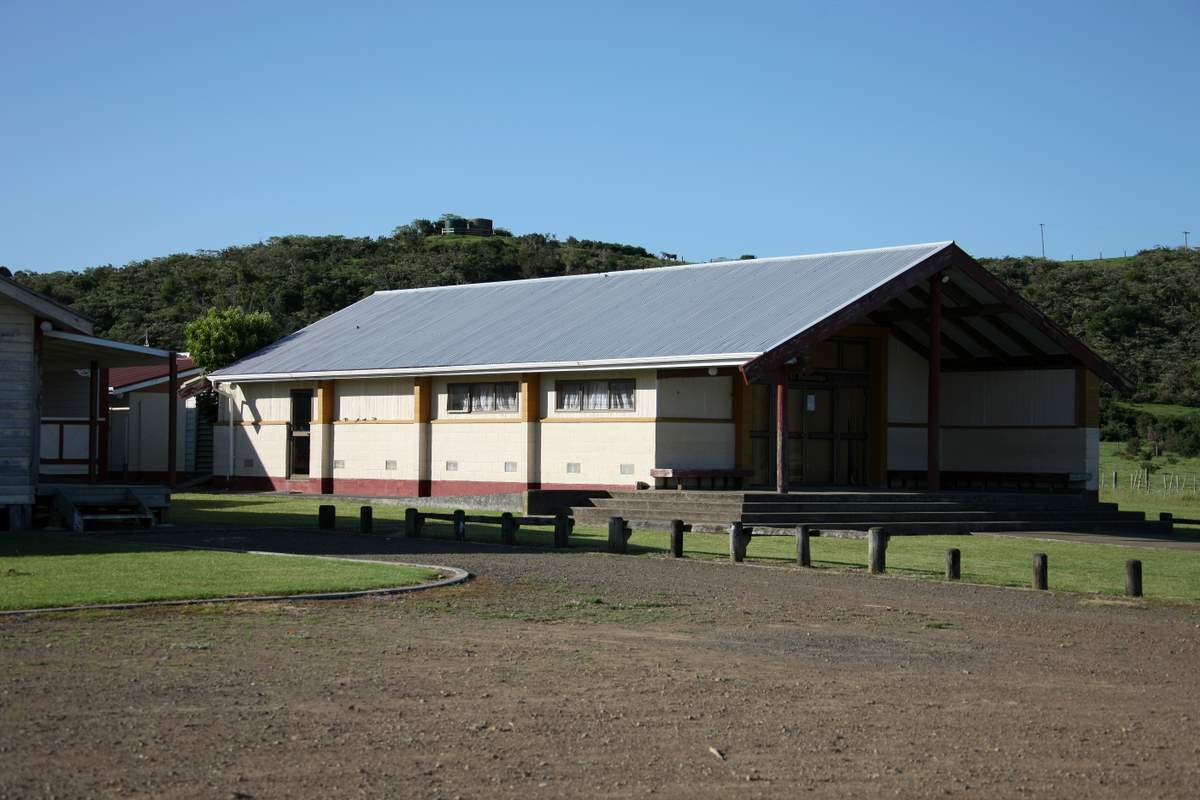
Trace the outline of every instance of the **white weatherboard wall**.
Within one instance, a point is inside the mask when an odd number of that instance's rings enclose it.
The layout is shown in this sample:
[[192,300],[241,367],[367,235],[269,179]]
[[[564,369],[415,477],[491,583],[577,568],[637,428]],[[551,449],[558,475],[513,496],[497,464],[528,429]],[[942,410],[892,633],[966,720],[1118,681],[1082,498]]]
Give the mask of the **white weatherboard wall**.
[[[164,473],[167,468],[168,392],[134,392],[129,394],[129,409],[124,423],[129,426],[128,435],[129,448],[127,466],[131,473],[143,472]],[[176,429],[176,469],[183,472],[186,468],[187,444],[185,418],[187,411],[185,399],[176,398],[178,422]],[[123,431],[118,432],[114,426],[110,431],[110,469],[121,470],[125,468]]]
[[[653,483],[649,471],[655,467],[656,447],[655,418],[657,414],[657,377],[653,370],[622,372],[588,372],[543,374],[541,386],[543,418],[540,435],[540,480],[543,485],[599,485],[632,487],[638,481]],[[557,384],[561,381],[635,379],[635,408],[630,411],[557,411]],[[568,472],[568,464],[579,464],[579,472]],[[622,465],[631,465],[632,471],[622,473]]]
[[[1094,472],[1099,467],[1089,467],[1092,458],[1089,452],[1090,429],[1076,426],[1076,374],[1074,369],[999,371],[941,373],[942,469],[950,471],[1037,472]],[[926,468],[927,361],[896,340],[890,338],[888,362],[888,468],[892,470],[921,470]]]
[[12,516],[15,523],[24,524],[28,522],[25,508],[33,503],[34,440],[37,368],[34,346],[34,320],[32,314],[23,308],[5,300],[0,300],[0,374],[5,379],[0,386],[0,506],[16,506],[20,510]]
[[[333,476],[335,481],[362,480],[415,481],[417,470],[417,427],[413,422],[413,382],[411,378],[391,379],[338,380],[334,383]],[[388,470],[389,461],[395,466]]]
[[734,466],[733,378],[727,375],[709,376],[670,377],[668,373],[660,373],[658,380],[658,421],[656,425],[655,466],[662,467],[705,469],[726,469]]

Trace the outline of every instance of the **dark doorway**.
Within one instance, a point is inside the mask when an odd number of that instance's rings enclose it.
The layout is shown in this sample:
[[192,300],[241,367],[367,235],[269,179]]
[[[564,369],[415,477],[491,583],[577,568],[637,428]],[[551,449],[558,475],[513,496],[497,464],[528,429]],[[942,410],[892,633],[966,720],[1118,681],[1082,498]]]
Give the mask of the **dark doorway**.
[[[817,345],[810,357],[810,371],[793,374],[788,386],[788,448],[789,484],[859,486],[871,483],[870,451],[872,392],[870,376],[870,347],[867,341],[849,339],[832,339]],[[775,446],[774,392],[766,385],[755,385],[752,393],[751,441],[754,472],[753,484],[766,487],[774,484]]]
[[310,473],[311,439],[311,423],[314,391],[310,389],[291,390],[291,414],[289,424],[289,477],[307,477]]

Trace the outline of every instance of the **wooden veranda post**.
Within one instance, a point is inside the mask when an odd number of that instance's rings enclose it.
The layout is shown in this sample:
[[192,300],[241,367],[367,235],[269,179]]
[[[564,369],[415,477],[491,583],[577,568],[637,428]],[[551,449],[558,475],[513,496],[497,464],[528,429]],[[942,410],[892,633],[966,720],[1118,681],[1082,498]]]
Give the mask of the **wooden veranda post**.
[[177,355],[172,350],[168,355],[168,401],[167,405],[168,415],[167,450],[167,483],[170,488],[174,488],[177,481],[177,443],[178,415],[177,411],[178,389],[178,378]]
[[930,491],[940,491],[940,474],[941,468],[940,449],[940,365],[942,273],[933,274],[930,281],[929,310],[928,388],[927,427],[927,486]]
[[777,371],[775,378],[776,444],[776,474],[777,492],[786,494],[789,490],[787,445],[788,441],[788,378],[786,365]]
[[95,483],[98,477],[98,462],[99,440],[98,421],[99,399],[99,362],[92,360],[89,365],[88,418],[88,457],[87,478],[89,483]]

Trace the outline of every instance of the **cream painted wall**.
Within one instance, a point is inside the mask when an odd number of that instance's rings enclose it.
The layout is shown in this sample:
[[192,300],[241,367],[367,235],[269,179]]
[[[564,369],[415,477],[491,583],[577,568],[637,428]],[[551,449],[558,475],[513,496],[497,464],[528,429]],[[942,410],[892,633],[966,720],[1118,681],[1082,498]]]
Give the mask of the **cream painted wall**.
[[411,420],[413,416],[413,380],[409,378],[383,379],[341,380],[335,382],[334,420]]
[[923,358],[893,337],[889,337],[887,363],[888,383],[887,390],[888,422],[923,423],[927,420],[927,360]]
[[1075,371],[1071,369],[1050,370],[960,372],[942,373],[941,421],[945,426],[968,425],[1075,425]]
[[726,376],[664,377],[661,373],[658,378],[657,405],[657,416],[667,418],[732,419],[732,377]]
[[[128,469],[132,472],[166,472],[167,466],[168,396],[167,392],[134,392],[129,395],[129,409],[127,415],[129,451],[128,458]],[[186,462],[186,400],[177,398],[176,469],[183,472]],[[110,437],[110,469],[123,470],[124,431],[119,438],[114,428]]]
[[[430,424],[431,480],[439,481],[524,482],[527,452],[528,422],[500,422],[468,423],[455,421]],[[514,472],[504,472],[505,461],[516,463]],[[456,469],[447,469],[447,462],[454,462]],[[461,416],[476,418],[476,413]]]
[[[291,419],[290,392],[294,389],[311,389],[314,393],[313,417],[316,415],[315,400],[317,381],[279,381],[281,382],[241,383],[234,392],[236,404],[235,420],[252,421],[276,421],[285,422]],[[223,422],[228,418],[228,400],[223,397],[219,409],[218,421]]]
[[[330,426],[333,430],[333,460],[342,462],[343,466],[332,465],[334,479],[342,478],[388,480],[416,480],[417,464],[417,425],[411,424],[335,424]],[[386,469],[388,461],[395,461],[395,469]]]
[[[649,472],[655,465],[655,424],[651,422],[561,422],[542,424],[540,455],[542,484],[596,484],[632,486],[637,481],[653,483]],[[567,463],[579,463],[580,471],[574,474],[567,471]],[[627,475],[620,471],[623,464],[632,465],[633,471]]]
[[[270,477],[286,477],[287,429],[285,425],[235,425],[233,429],[234,459],[234,476]],[[214,428],[214,474],[220,476],[228,475],[229,455],[229,428],[224,425]]]
[[734,467],[734,447],[735,429],[733,423],[696,423],[660,422],[655,425],[656,442],[655,447],[655,466],[700,469],[728,469]]

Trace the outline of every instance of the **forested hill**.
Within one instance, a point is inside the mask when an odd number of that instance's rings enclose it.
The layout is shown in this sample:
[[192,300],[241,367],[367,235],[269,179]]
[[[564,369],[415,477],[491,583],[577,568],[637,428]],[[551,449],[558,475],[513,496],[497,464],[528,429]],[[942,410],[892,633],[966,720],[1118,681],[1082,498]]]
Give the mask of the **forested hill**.
[[[139,343],[147,336],[153,346],[183,348],[183,326],[213,306],[269,311],[283,334],[300,328],[377,290],[502,280],[650,267],[665,264],[640,247],[542,235],[440,236],[428,221],[417,220],[384,237],[284,236],[256,244],[138,261],[121,268],[103,265],[78,272],[16,273],[18,281],[69,304],[96,320],[96,334]],[[981,259],[985,264],[1074,334],[1082,338],[1138,383],[1138,400],[1200,406],[1200,252],[1157,247],[1128,258],[1089,262],[1059,262],[1036,259]]]

